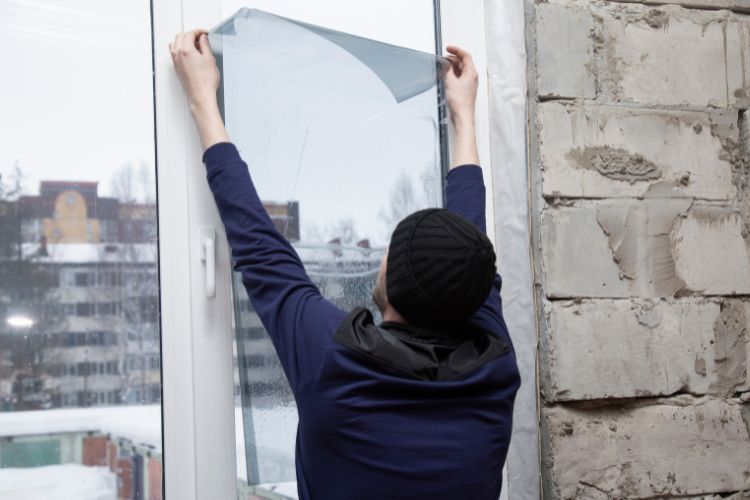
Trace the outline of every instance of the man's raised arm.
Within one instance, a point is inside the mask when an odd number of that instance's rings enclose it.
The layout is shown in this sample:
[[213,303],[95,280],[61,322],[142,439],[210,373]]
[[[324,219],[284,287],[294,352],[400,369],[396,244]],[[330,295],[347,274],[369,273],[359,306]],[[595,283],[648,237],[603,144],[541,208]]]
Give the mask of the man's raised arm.
[[[482,231],[486,232],[485,212],[486,208],[486,192],[477,149],[475,125],[475,106],[478,82],[478,75],[470,54],[456,46],[447,46],[452,66],[445,77],[446,98],[455,132],[451,168],[447,176],[446,195],[446,208],[472,222]],[[502,305],[500,295],[501,279],[498,273],[495,278],[495,284],[486,300],[475,315],[474,319],[482,322],[491,327],[494,332],[507,331],[502,312]]]
[[275,226],[265,210],[252,182],[248,168],[229,138],[221,118],[216,97],[220,77],[204,30],[179,34],[170,47],[175,67],[188,97],[204,150],[203,160],[207,170],[207,178],[221,217],[232,253],[235,270],[241,272],[244,285],[255,310],[269,333],[286,374],[295,393],[309,377],[314,376],[323,358],[323,354],[333,332],[346,314],[323,298],[318,289],[310,280],[297,253]]

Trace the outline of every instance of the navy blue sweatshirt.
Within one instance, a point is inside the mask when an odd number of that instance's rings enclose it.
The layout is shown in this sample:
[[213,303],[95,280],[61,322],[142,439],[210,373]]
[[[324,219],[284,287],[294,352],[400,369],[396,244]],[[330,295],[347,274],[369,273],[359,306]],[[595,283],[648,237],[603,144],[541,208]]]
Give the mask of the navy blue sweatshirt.
[[[226,230],[236,272],[240,272],[251,302],[269,334],[296,399],[299,416],[296,446],[296,468],[300,499],[428,499],[441,498],[498,499],[501,488],[501,473],[510,441],[513,403],[520,381],[514,353],[502,313],[499,275],[488,297],[463,332],[435,332],[389,322],[376,325],[367,309],[343,311],[324,298],[309,278],[295,250],[276,229],[255,190],[247,166],[232,143],[218,143],[204,153],[208,181]],[[446,207],[485,230],[485,192],[481,169],[474,164],[453,168],[447,176]]]

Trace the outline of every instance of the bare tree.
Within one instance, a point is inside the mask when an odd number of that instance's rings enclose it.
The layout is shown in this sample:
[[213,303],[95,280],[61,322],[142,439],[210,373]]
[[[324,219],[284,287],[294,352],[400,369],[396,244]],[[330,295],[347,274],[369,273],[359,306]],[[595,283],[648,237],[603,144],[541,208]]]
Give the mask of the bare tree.
[[381,216],[390,231],[396,226],[398,222],[411,213],[424,206],[420,203],[420,197],[414,188],[412,180],[404,171],[395,180],[390,193],[387,206],[381,212]]
[[440,173],[433,164],[428,164],[418,176],[422,186],[414,187],[414,177],[409,175],[406,171],[402,171],[395,180],[391,189],[386,207],[380,211],[381,218],[390,232],[402,219],[415,211],[426,208],[440,206],[441,192]]
[[141,188],[142,200],[143,203],[154,205],[156,201],[156,193],[155,170],[153,165],[145,161],[141,161],[138,170],[138,183]]
[[36,261],[42,254],[24,252],[23,246],[21,198],[25,175],[17,161],[7,179],[0,178],[0,300],[7,315],[23,315],[34,319],[35,323],[30,330],[22,332],[9,326],[5,316],[0,317],[0,351],[5,353],[6,363],[1,377],[13,386],[14,399],[10,403],[14,409],[31,409],[49,404],[49,396],[42,387],[46,369],[43,356],[47,338],[45,334],[52,318],[48,310],[48,293],[56,284],[56,277],[50,265]]
[[350,217],[346,217],[338,220],[329,230],[329,241],[335,238],[339,239],[342,245],[347,246],[355,245],[359,239],[354,219]]
[[15,200],[23,193],[23,186],[26,176],[20,166],[19,162],[15,161],[7,180],[3,176],[0,172],[0,199],[5,200]]
[[347,246],[354,246],[359,240],[359,234],[356,228],[356,221],[351,217],[345,217],[338,220],[334,223],[323,227],[312,222],[306,223],[304,230],[304,239],[307,243],[316,244],[326,244],[336,239],[340,245]]
[[142,161],[137,167],[130,163],[124,164],[113,173],[110,179],[110,191],[111,195],[123,203],[142,203],[151,204],[155,203],[155,191],[154,168],[148,162]]
[[129,163],[123,165],[113,173],[110,179],[110,187],[111,195],[123,203],[132,203],[136,201],[134,197],[136,193],[136,187],[134,171],[134,167]]
[[[133,389],[137,389],[143,399],[151,385],[151,380],[156,368],[150,366],[153,355],[158,354],[158,339],[155,339],[154,325],[158,325],[158,284],[155,263],[144,261],[145,253],[144,244],[139,245],[135,242],[121,242],[117,249],[118,255],[118,263],[115,273],[119,278],[117,303],[121,304],[118,313],[118,345],[120,349],[120,375],[122,382],[122,395],[127,399]],[[155,217],[155,191],[154,168],[146,162],[141,162],[138,167],[129,163],[122,166],[112,176],[110,182],[110,192],[121,202],[121,211],[120,224],[131,222],[128,218]],[[130,370],[130,355],[135,357],[135,368]]]

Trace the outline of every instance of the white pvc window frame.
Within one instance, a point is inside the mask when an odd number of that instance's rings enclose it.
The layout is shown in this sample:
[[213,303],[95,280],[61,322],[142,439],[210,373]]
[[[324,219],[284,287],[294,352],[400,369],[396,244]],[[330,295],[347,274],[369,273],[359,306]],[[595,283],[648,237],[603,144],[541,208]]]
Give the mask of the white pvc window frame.
[[[233,335],[229,253],[221,222],[206,181],[200,144],[183,91],[173,70],[168,44],[178,32],[196,28],[210,28],[221,20],[221,0],[152,0],[153,20],[160,260],[163,382],[163,454],[165,494],[168,500],[235,499],[237,495],[232,349]],[[487,86],[484,0],[440,0],[441,45],[456,44],[471,52],[479,73],[476,120],[479,155],[487,187],[487,229],[489,238],[495,239],[490,143],[489,103]],[[201,259],[203,236],[212,229],[216,232],[216,295],[212,298],[206,298],[204,265]],[[502,497],[508,498],[505,484]]]

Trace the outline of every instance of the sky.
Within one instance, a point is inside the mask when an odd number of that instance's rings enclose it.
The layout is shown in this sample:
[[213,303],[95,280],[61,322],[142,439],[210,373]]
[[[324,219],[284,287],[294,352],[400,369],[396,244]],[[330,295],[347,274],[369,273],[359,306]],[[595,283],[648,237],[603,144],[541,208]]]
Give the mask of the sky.
[[155,152],[154,144],[150,6],[147,0],[68,0],[64,2],[44,0],[0,0],[0,44],[8,50],[3,50],[3,74],[0,82],[0,173],[6,174],[17,163],[27,175],[24,186],[27,193],[36,195],[40,180],[100,181],[100,194],[110,194],[110,176],[127,162],[137,166],[145,162],[153,169]]

